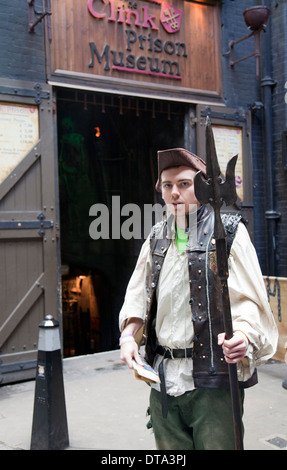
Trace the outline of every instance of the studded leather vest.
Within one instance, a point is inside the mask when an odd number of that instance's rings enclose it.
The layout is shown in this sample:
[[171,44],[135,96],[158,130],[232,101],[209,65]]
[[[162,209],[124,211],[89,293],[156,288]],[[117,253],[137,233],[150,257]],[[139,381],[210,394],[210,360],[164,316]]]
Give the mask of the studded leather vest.
[[[201,206],[197,213],[197,235],[195,243],[189,241],[186,248],[188,257],[188,261],[190,292],[190,297],[189,301],[194,329],[193,352],[193,373],[194,383],[196,387],[212,388],[229,387],[228,366],[223,357],[222,347],[217,345],[217,334],[224,332],[222,309],[221,282],[217,275],[216,246],[213,238],[214,218],[214,212],[208,206]],[[152,268],[146,282],[148,300],[144,333],[146,341],[145,351],[148,362],[152,365],[156,352],[157,340],[155,331],[156,313],[157,309],[156,300],[156,290],[162,265],[171,242],[170,226],[166,221],[159,224],[153,228],[151,235]],[[223,221],[226,233],[226,242],[228,256],[241,216],[229,216],[223,215]],[[255,377],[246,382],[238,384],[242,387],[248,387],[257,382]]]

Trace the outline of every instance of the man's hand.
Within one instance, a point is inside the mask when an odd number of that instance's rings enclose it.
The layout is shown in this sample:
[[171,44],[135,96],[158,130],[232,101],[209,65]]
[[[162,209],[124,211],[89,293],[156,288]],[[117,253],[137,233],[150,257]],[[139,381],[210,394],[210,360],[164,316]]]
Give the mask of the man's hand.
[[247,343],[243,336],[239,333],[235,332],[233,336],[230,340],[225,340],[225,333],[220,333],[218,336],[218,344],[223,346],[222,347],[226,362],[231,364],[236,363],[243,359],[246,353],[247,347]]
[[133,337],[140,329],[144,323],[141,319],[131,317],[128,322],[127,325],[123,331],[121,336],[120,341],[121,350],[120,357],[122,361],[126,362],[129,368],[133,369],[132,359],[134,359],[138,364],[143,365],[143,364],[140,358],[138,350],[138,346]]
[[132,360],[134,359],[138,364],[143,365],[138,352],[138,347],[136,341],[131,341],[133,342],[127,342],[121,345],[121,352],[120,357],[122,361],[126,362],[126,363],[130,369],[134,369],[133,368]]

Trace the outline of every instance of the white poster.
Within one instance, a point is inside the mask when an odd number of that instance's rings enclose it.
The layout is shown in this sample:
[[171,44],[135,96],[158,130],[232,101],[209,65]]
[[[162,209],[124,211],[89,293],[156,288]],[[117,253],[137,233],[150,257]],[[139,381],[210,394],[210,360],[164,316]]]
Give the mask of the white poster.
[[235,180],[237,192],[238,197],[243,201],[243,166],[242,143],[242,129],[239,127],[228,127],[222,126],[212,125],[217,155],[220,168],[223,174],[225,174],[226,167],[228,162],[233,156],[238,155],[235,171]]
[[14,104],[0,102],[0,183],[5,179],[39,139],[38,110],[37,106]]

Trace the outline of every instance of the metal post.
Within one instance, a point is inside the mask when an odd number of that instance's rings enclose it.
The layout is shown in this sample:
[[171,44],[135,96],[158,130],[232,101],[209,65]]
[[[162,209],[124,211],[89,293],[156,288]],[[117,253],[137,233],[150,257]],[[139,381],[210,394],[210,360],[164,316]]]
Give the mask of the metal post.
[[[267,256],[268,264],[267,270],[269,275],[276,276],[276,253],[277,249],[276,245],[277,225],[280,215],[275,209],[274,192],[274,167],[275,167],[273,151],[273,130],[272,107],[272,96],[273,88],[277,83],[271,78],[272,74],[271,49],[271,25],[265,32],[262,44],[262,58],[263,56],[261,85],[262,87],[262,100],[264,104],[264,150],[266,181],[266,207],[265,214],[267,230],[267,248],[266,252]],[[270,0],[263,2],[265,4],[270,8]]]
[[39,326],[39,337],[37,367],[32,431],[31,444],[31,450],[61,450],[69,446],[69,442],[66,411],[62,367],[62,359],[60,343],[59,323],[49,314]]

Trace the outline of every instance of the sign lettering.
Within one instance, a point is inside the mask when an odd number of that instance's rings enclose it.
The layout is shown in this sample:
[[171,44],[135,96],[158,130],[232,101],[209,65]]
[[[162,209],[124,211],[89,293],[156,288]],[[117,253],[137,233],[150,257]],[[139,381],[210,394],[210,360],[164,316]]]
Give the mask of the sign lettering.
[[[102,20],[106,19],[108,22],[121,23],[131,27],[133,21],[133,27],[147,29],[151,31],[147,34],[143,34],[133,29],[126,29],[126,51],[131,52],[135,44],[139,49],[147,53],[151,53],[160,54],[164,53],[171,57],[169,58],[156,57],[148,55],[143,55],[137,56],[131,53],[126,54],[124,51],[117,51],[112,49],[108,43],[101,47],[94,42],[89,42],[91,56],[91,60],[89,64],[89,68],[93,68],[97,58],[99,64],[103,63],[104,71],[114,70],[152,75],[180,80],[181,78],[180,67],[177,60],[170,60],[172,56],[179,57],[187,57],[186,47],[185,43],[178,41],[174,42],[170,40],[163,41],[162,39],[152,37],[152,31],[160,30],[156,23],[156,15],[150,14],[148,6],[143,6],[138,10],[125,9],[124,3],[116,5],[116,0],[88,0],[88,9],[91,15],[97,20]],[[182,13],[179,9],[173,7],[165,2],[163,2],[161,8],[160,22],[162,26],[167,33],[173,33],[179,31]],[[133,8],[137,8],[137,3],[135,3]]]
[[83,81],[96,81],[103,90],[109,87],[111,82],[117,83],[118,89],[136,89],[136,93],[142,93],[154,96],[155,92],[160,96],[175,95],[185,99],[193,98],[200,99],[198,93],[211,96],[215,100],[220,99],[221,93],[220,12],[218,2],[183,0],[63,0],[54,3],[52,19],[53,39],[50,45],[50,74],[59,83],[67,77]]

